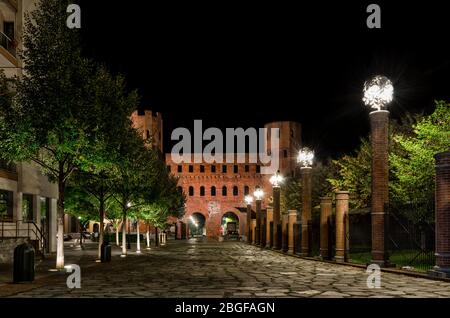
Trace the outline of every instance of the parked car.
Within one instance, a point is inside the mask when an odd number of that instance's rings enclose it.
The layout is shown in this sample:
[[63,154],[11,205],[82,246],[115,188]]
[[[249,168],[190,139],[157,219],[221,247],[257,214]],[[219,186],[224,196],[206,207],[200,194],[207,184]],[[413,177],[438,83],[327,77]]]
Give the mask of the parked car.
[[64,234],[64,241],[69,241],[73,239],[73,237],[72,236],[68,234]]

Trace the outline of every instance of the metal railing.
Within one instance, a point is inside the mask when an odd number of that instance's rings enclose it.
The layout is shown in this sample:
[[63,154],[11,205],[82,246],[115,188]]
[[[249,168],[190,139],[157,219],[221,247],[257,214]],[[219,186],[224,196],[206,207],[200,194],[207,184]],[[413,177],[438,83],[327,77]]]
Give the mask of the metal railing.
[[0,46],[2,46],[10,53],[14,56],[16,56],[16,44],[15,40],[12,39],[2,32],[0,32]]
[[37,249],[43,254],[47,253],[46,252],[47,242],[47,238],[37,224],[32,220],[19,220],[13,221],[9,219],[5,219],[0,220],[0,242],[7,238],[9,239],[26,238],[31,241],[37,241],[38,243]]

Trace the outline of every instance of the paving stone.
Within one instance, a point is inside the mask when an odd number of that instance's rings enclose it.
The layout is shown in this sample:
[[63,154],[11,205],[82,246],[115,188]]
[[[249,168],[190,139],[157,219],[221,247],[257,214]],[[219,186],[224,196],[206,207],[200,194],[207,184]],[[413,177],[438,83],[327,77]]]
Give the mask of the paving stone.
[[129,253],[126,259],[119,258],[120,249],[114,246],[112,263],[99,264],[94,262],[97,245],[87,246],[84,251],[66,250],[68,262],[80,265],[82,270],[82,289],[69,290],[66,285],[66,275],[53,276],[45,273],[45,266],[41,266],[41,272],[36,273],[39,279],[35,284],[22,286],[18,289],[10,284],[0,285],[1,295],[24,298],[31,297],[162,297],[176,298],[193,297],[211,298],[224,297],[242,298],[263,297],[273,298],[296,297],[313,297],[332,298],[355,297],[385,298],[400,297],[450,297],[450,283],[406,276],[392,273],[381,273],[382,289],[368,289],[366,282],[368,276],[364,269],[307,260],[284,255],[238,242],[202,242],[170,241],[167,247],[153,249],[140,255]]

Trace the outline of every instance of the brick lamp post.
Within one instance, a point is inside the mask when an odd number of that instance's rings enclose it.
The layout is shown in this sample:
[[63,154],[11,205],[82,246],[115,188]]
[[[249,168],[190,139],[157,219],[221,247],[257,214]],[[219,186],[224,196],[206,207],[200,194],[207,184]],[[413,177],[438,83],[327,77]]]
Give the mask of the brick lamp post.
[[279,242],[278,234],[278,227],[280,223],[281,225],[280,218],[280,186],[283,181],[283,177],[279,174],[279,170],[270,178],[269,182],[272,184],[273,194],[273,249],[281,249],[281,242]]
[[388,136],[389,112],[383,109],[393,100],[393,86],[390,80],[386,77],[377,75],[370,80],[365,82],[363,102],[375,111],[370,112],[372,155],[372,197],[371,208],[372,230],[372,263],[377,264],[382,267],[389,266],[389,257],[386,248],[385,240],[387,233],[385,233],[386,216],[388,213],[389,193],[388,182],[389,174],[388,151]]
[[299,151],[297,162],[301,165],[302,187],[302,202],[301,221],[301,247],[300,254],[303,256],[310,256],[310,247],[312,242],[309,242],[310,232],[309,223],[311,222],[312,216],[312,205],[311,201],[312,191],[312,183],[311,178],[312,166],[314,158],[314,152],[308,148],[304,148]]
[[251,244],[252,242],[251,227],[252,217],[251,213],[252,211],[251,207],[252,208],[253,197],[251,195],[247,195],[244,199],[246,203],[247,213],[247,233],[247,243]]
[[261,244],[260,230],[261,232],[261,207],[262,199],[264,195],[264,193],[262,189],[258,187],[254,192],[254,195],[256,203],[256,219],[255,238],[255,242],[254,242],[257,246]]

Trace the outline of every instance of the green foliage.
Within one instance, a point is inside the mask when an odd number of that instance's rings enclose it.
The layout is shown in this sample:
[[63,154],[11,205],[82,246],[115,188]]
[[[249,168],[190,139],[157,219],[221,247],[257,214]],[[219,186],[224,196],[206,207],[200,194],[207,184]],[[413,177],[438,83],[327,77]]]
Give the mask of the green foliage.
[[[429,116],[417,115],[406,115],[403,121],[399,123],[393,122],[390,131],[390,147],[389,151],[390,177],[390,201],[393,209],[403,214],[414,222],[424,222],[429,223],[433,222],[433,206],[435,187],[435,167],[434,154],[450,149],[450,105],[443,101],[436,101],[436,110]],[[332,162],[337,171],[337,175],[328,179],[335,189],[351,191],[351,203],[354,208],[364,208],[370,206],[371,192],[371,147],[369,139],[364,139],[354,155],[346,155],[339,159]]]
[[330,183],[334,191],[342,190],[343,191],[349,191],[351,195],[351,203],[353,208],[363,208],[370,205],[371,191],[371,146],[369,140],[363,139],[359,148],[354,155],[345,155],[337,160],[333,160],[332,163],[337,172],[336,176],[331,176],[327,179]]
[[65,201],[65,213],[78,217],[85,221],[90,220],[99,221],[98,209],[98,205],[96,201],[84,191],[78,187],[73,186],[69,186],[66,190]]
[[[8,83],[4,76],[0,74],[0,156],[14,161],[32,161],[38,164],[51,180],[57,182],[59,191],[58,206],[58,220],[62,219],[66,203],[68,213],[88,219],[99,219],[100,211],[104,209],[110,214],[116,214],[118,203],[122,211],[126,211],[128,202],[138,205],[151,199],[150,195],[160,176],[156,166],[160,161],[154,152],[147,150],[142,139],[131,126],[130,114],[138,104],[137,93],[127,94],[124,80],[122,76],[113,77],[102,67],[96,67],[92,62],[81,55],[78,31],[66,27],[66,10],[69,0],[40,0],[31,15],[26,17],[23,39],[25,50],[20,54],[25,66],[23,77]],[[110,197],[112,193],[121,199],[110,205]],[[63,249],[61,236],[58,242],[58,256]],[[69,188],[65,197],[67,183]]]
[[15,96],[12,103],[1,103],[0,114],[2,122],[0,151],[3,156],[13,160],[30,160],[40,165],[45,173],[63,189],[65,183],[75,169],[87,170],[95,163],[100,164],[102,152],[97,152],[98,144],[98,112],[95,108],[94,98],[93,69],[91,62],[81,56],[79,37],[76,30],[71,30],[66,27],[66,11],[68,0],[42,0],[37,3],[38,8],[26,17],[23,37],[25,50],[20,54],[24,64],[24,75],[14,83]]
[[[332,191],[331,185],[328,181],[328,179],[335,174],[334,168],[331,164],[330,160],[325,160],[327,161],[317,163],[312,170],[312,204],[314,208],[320,205],[320,197],[331,195]],[[280,202],[282,211],[293,210],[301,211],[302,201],[302,187],[301,174],[297,172],[294,177],[287,177],[281,188],[281,202]]]
[[394,204],[400,205],[408,203],[413,205],[417,208],[411,210],[411,218],[418,220],[425,220],[432,221],[432,204],[434,200],[435,184],[435,164],[434,155],[439,152],[448,151],[450,148],[450,104],[443,101],[436,101],[436,108],[433,113],[418,120],[417,124],[412,126],[412,135],[395,134],[392,141],[397,144],[398,151],[390,153],[391,174],[393,175],[393,179],[390,185],[392,200]]

